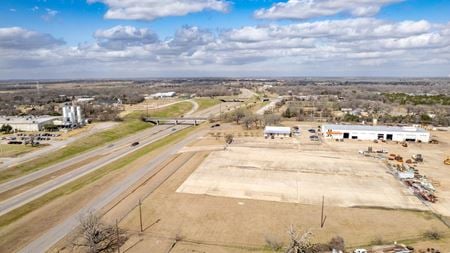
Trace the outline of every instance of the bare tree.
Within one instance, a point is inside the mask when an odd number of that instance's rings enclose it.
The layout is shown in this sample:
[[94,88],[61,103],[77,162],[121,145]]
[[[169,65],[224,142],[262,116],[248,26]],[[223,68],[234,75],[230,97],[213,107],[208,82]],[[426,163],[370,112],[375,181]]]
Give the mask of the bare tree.
[[251,113],[247,113],[245,117],[242,119],[242,123],[244,124],[247,129],[253,128],[252,127],[255,123],[256,125],[258,120],[257,116]]
[[334,249],[335,250],[343,252],[345,249],[345,243],[343,238],[339,236],[335,236],[337,237],[334,237],[330,240],[329,245],[332,250]]
[[72,243],[73,248],[80,248],[82,251],[90,253],[107,253],[116,251],[127,239],[125,231],[115,226],[109,225],[102,222],[98,216],[91,212],[86,215],[80,218],[80,225],[78,229],[77,233]]
[[225,137],[225,140],[226,144],[231,144],[233,142],[234,138],[235,137],[231,134],[227,134]]
[[273,236],[266,236],[265,239],[267,245],[273,252],[277,252],[281,250],[283,247],[283,242],[281,241],[277,238]]
[[239,124],[240,120],[246,116],[246,111],[244,109],[240,108],[237,109],[233,112],[231,116],[234,121],[236,121],[236,124]]
[[290,242],[288,247],[286,251],[286,253],[309,253],[313,251],[314,246],[311,242],[312,233],[309,231],[306,232],[301,234],[295,229],[293,225],[291,225],[289,229],[288,233],[290,237]]
[[264,117],[264,121],[265,125],[276,125],[280,123],[281,119],[282,118],[278,115],[274,114],[265,114]]

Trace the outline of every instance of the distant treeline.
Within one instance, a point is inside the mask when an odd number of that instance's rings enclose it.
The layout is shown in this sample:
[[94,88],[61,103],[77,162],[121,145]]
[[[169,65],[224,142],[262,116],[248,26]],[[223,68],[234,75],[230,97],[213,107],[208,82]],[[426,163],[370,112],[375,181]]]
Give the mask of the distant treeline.
[[391,102],[393,102],[398,103],[402,105],[408,104],[417,105],[450,105],[450,96],[442,95],[411,95],[403,93],[384,93],[386,94],[382,94]]

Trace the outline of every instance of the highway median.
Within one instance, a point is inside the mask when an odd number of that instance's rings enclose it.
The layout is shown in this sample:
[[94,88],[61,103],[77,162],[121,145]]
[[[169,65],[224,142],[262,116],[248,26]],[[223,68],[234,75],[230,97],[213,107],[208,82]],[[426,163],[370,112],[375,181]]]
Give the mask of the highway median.
[[[72,143],[56,151],[32,160],[7,169],[0,172],[0,183],[2,183],[19,177],[42,169],[52,165],[66,160],[106,144],[120,139],[148,128],[152,127],[152,125],[142,121],[141,118],[144,112],[138,111],[126,115],[121,123],[113,128],[99,133],[93,134]],[[154,111],[149,112],[154,116],[163,117],[180,116],[192,109],[192,105],[190,102],[182,102]]]
[[114,162],[106,165],[78,179],[56,189],[12,211],[5,214],[0,217],[0,227],[3,227],[19,219],[29,213],[60,197],[68,195],[100,179],[110,173],[117,170],[126,169],[127,165],[135,161],[141,157],[147,154],[168,146],[182,139],[196,129],[191,127],[174,133],[153,143],[149,144]]

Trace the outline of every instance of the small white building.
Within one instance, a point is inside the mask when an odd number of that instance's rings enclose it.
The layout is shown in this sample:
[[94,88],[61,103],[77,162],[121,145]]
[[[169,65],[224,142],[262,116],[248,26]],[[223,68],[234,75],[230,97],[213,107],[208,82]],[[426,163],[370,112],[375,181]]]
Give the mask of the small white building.
[[370,140],[383,140],[400,141],[429,142],[430,138],[430,133],[425,130],[425,129],[417,127],[400,127],[382,126],[360,125],[322,125],[322,132],[325,138],[340,139]]
[[291,128],[289,127],[270,126],[266,126],[264,130],[264,133],[265,137],[276,136],[290,136],[292,135]]
[[176,96],[176,92],[166,92],[162,93],[158,93],[152,94],[149,96],[145,97],[145,99],[150,99],[163,98],[167,98],[174,97]]
[[55,120],[60,120],[61,118],[62,117],[44,116],[40,117],[30,116],[0,116],[0,126],[5,125],[9,125],[12,127],[13,131],[24,131],[35,132],[43,130],[44,126],[46,125],[53,124]]
[[80,97],[75,100],[79,103],[86,103],[90,102],[95,101],[95,98],[93,97]]

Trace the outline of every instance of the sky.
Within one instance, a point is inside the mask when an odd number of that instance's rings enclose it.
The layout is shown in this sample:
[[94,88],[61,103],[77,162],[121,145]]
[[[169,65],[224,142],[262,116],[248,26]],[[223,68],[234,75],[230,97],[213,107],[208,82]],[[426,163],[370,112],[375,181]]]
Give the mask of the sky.
[[450,77],[450,1],[446,0],[20,0],[0,0],[0,79],[53,79],[189,77],[281,77],[285,76],[388,77]]

